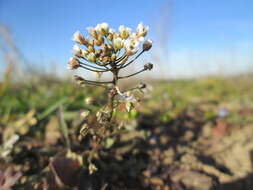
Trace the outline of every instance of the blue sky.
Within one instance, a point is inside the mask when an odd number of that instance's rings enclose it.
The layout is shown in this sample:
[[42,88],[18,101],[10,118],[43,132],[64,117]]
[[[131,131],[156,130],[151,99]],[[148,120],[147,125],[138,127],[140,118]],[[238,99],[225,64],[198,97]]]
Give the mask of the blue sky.
[[162,0],[137,0],[121,1],[109,0],[105,1],[99,0],[94,1],[78,0],[0,0],[0,24],[6,24],[12,32],[17,45],[28,59],[37,64],[47,66],[53,62],[59,67],[65,67],[66,62],[71,54],[71,48],[73,43],[70,39],[73,33],[77,30],[84,31],[87,26],[95,25],[101,22],[108,22],[110,26],[116,29],[122,24],[135,28],[137,24],[141,21],[150,26],[150,31],[149,36],[154,42],[154,47],[151,58],[154,61],[158,64],[162,71],[167,71],[162,75],[196,75],[196,69],[199,74],[217,73],[222,70],[233,72],[253,69],[253,58],[251,55],[253,52],[253,0],[172,0],[168,1]]

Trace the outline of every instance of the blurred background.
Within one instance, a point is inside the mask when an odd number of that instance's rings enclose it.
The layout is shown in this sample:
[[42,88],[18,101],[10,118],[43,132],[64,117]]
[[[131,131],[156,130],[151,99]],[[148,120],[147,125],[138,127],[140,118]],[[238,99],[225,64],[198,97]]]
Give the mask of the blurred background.
[[118,2],[113,0],[104,1],[100,0],[95,1],[79,0],[66,1],[56,0],[45,0],[41,1],[27,0],[23,1],[13,0],[0,0],[0,63],[1,77],[6,70],[8,63],[12,62],[12,67],[16,72],[15,76],[30,74],[36,72],[50,73],[59,76],[64,76],[71,73],[66,70],[66,64],[71,54],[71,48],[73,44],[71,37],[75,31],[79,30],[84,33],[87,26],[94,26],[98,23],[108,22],[111,28],[117,29],[120,24],[130,27],[134,30],[140,21],[151,27],[148,36],[154,42],[152,51],[139,60],[140,64],[151,60],[155,67],[154,72],[148,73],[148,76],[165,79],[176,78],[189,78],[202,76],[247,74],[252,72],[253,66],[253,14],[252,10],[253,4],[252,0],[220,0],[194,0],[190,1],[182,0],[146,0]]
[[[214,190],[219,186],[221,190],[253,190],[253,90],[252,86],[253,76],[253,0],[134,0],[121,1],[111,0],[104,1],[100,0],[0,0],[0,189],[10,189],[14,184],[14,190],[39,189],[51,189],[50,184],[58,177],[64,185],[84,189],[117,189]],[[153,41],[153,47],[128,69],[129,73],[137,72],[148,62],[154,63],[154,69],[123,81],[119,86],[122,92],[132,89],[136,95],[136,102],[129,102],[132,95],[117,103],[117,109],[114,113],[113,120],[106,129],[112,132],[102,139],[98,149],[95,143],[94,131],[103,129],[96,121],[101,114],[106,105],[108,91],[102,88],[87,85],[83,88],[73,83],[73,76],[76,71],[68,71],[67,66],[68,59],[72,56],[72,36],[78,29],[85,35],[87,26],[94,26],[105,21],[116,31],[121,24],[135,29],[141,21],[150,28],[147,37]],[[145,89],[136,90],[135,85],[141,82],[147,84]],[[94,175],[90,175],[87,168],[95,169],[99,169]],[[84,72],[82,76],[89,79],[94,76]],[[90,156],[95,148],[94,158]],[[73,171],[76,167],[81,173]]]

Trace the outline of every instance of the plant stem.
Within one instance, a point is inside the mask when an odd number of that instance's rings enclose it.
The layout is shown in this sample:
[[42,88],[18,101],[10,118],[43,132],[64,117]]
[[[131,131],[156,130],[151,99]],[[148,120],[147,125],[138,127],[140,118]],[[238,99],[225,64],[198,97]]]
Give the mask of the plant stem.
[[142,50],[135,58],[128,63],[125,64],[120,66],[119,69],[125,68],[126,67],[132,63],[140,56],[146,51]]
[[147,68],[146,70],[145,68],[137,72],[126,76],[118,77],[118,79],[122,79],[130,77],[138,74],[147,70]]
[[113,112],[113,108],[114,110],[113,105],[114,99],[117,94],[117,90],[116,87],[118,80],[118,70],[116,66],[117,65],[113,63],[112,65],[111,63],[113,76],[113,82],[112,80],[113,85],[112,89],[109,91],[108,96],[108,103],[109,115],[108,122],[110,122],[112,118]]

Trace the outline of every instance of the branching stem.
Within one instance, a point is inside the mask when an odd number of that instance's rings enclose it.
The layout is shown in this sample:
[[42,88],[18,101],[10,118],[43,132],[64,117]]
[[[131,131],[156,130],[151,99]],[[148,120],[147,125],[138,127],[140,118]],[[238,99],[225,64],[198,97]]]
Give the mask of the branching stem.
[[138,74],[147,70],[144,68],[143,69],[137,72],[126,76],[118,77],[118,79],[122,79],[130,77]]
[[132,63],[141,55],[146,51],[142,50],[134,59],[129,62],[125,64],[118,68],[120,69],[124,68],[131,64]]

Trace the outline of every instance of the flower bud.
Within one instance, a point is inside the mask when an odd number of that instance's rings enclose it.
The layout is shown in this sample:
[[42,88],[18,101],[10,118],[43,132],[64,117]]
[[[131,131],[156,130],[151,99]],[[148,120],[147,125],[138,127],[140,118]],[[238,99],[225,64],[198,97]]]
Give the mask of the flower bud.
[[112,54],[111,57],[111,61],[114,62],[115,62],[116,58],[116,54]]
[[94,46],[94,40],[92,38],[88,38],[87,41],[87,45],[85,46],[90,46],[88,45],[93,46]]
[[103,43],[104,43],[104,39],[103,36],[99,35],[101,36],[98,36],[98,40],[102,42]]
[[103,58],[101,55],[99,58],[98,56],[99,61],[102,62]]
[[116,50],[121,50],[119,49],[123,48],[124,44],[124,41],[120,38],[119,37],[113,40],[113,45]]
[[94,53],[92,52],[88,54],[87,59],[90,63],[91,62],[95,63],[96,61],[96,57]]
[[75,56],[80,58],[81,56],[82,58],[82,49],[80,48],[78,47],[80,46],[74,45],[72,49],[73,56],[74,54]]
[[144,67],[145,70],[152,70],[153,68],[153,64],[149,63],[147,64],[145,64]]
[[95,29],[95,30],[99,31],[102,36],[106,35],[108,33],[109,29],[109,27],[108,23],[104,23],[106,22],[99,24],[98,24]]
[[92,27],[88,27],[85,29],[87,29],[89,34],[94,38],[97,39],[98,37],[97,31]]
[[89,53],[87,50],[81,49],[81,53],[82,57],[86,57]]
[[87,45],[87,41],[85,39],[81,34],[80,31],[76,31],[73,36],[72,39],[74,41],[82,45]]
[[102,51],[105,55],[107,53],[108,49],[108,45],[106,44],[104,44],[100,47],[102,48]]
[[147,51],[151,49],[152,45],[152,41],[148,39],[149,40],[147,40],[144,42],[142,47],[144,51]]
[[95,50],[93,46],[89,45],[88,47],[88,51],[91,52],[93,52],[94,54]]
[[109,33],[107,37],[108,40],[111,41],[113,40],[113,34]]
[[102,45],[102,41],[98,40],[96,40],[94,41],[95,45],[100,46]]
[[145,37],[149,28],[148,26],[143,26],[145,25],[141,22],[142,23],[139,23],[137,27],[136,32],[137,37]]
[[106,56],[104,56],[102,60],[103,63],[106,63],[110,61],[110,57]]
[[100,49],[96,50],[95,53],[96,57],[99,57],[102,52],[102,50]]
[[68,69],[72,70],[76,69],[80,66],[80,62],[77,58],[71,57],[68,62]]
[[122,25],[119,27],[119,30],[120,36],[123,40],[124,39],[128,38],[131,32],[131,29]]
[[109,50],[113,50],[113,46],[110,44],[107,45],[107,46]]
[[131,39],[128,39],[124,41],[124,47],[126,51],[126,53],[129,57],[130,56],[134,54],[138,51],[137,48],[139,43],[137,39],[135,38]]

